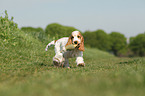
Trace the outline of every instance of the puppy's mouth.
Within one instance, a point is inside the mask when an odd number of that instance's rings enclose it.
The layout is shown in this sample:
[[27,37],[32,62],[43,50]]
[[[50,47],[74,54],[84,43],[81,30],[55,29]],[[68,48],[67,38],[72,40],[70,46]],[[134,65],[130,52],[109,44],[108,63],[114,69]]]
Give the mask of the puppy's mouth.
[[80,43],[79,42],[75,48],[79,48],[80,47]]
[[74,46],[75,44],[75,48],[79,48],[80,47],[80,43],[78,41],[74,41],[73,44]]

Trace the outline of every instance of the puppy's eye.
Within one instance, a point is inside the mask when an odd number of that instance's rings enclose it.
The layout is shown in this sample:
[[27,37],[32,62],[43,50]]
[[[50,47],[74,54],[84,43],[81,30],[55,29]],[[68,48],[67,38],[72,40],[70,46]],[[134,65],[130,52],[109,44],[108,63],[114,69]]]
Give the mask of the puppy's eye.
[[72,40],[74,38],[72,35]]
[[80,38],[80,36],[76,36],[79,38]]

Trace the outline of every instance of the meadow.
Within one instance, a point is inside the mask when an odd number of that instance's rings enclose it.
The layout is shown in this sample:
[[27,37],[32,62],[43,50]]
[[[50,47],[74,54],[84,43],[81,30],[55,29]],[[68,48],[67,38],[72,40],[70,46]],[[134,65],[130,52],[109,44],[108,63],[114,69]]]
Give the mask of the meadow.
[[[31,34],[26,33],[18,29],[13,31],[12,28],[2,27],[0,35],[0,92],[0,96],[83,96],[140,96],[144,96],[145,92],[145,70],[144,72],[145,66],[145,57],[127,58],[120,58],[116,57],[111,54],[99,50],[94,48],[85,48],[84,58],[86,65],[85,67],[76,67],[75,58],[70,59],[70,63],[71,69],[63,68],[56,68],[53,66],[52,59],[55,53],[53,47],[46,52],[45,51],[46,44],[38,40],[38,38],[34,38]],[[48,38],[46,42],[50,42],[53,38]]]

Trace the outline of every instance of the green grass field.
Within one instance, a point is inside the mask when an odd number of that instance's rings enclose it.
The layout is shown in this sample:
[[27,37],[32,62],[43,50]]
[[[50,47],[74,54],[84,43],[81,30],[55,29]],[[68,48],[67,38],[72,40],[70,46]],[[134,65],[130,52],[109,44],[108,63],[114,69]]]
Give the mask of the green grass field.
[[[0,34],[1,37],[5,37],[7,39],[0,38],[0,90],[0,96],[145,96],[145,58],[118,58],[108,53],[100,51],[96,49],[90,48],[85,48],[84,57],[85,62],[86,66],[82,68],[77,66],[76,68],[75,59],[70,59],[70,63],[71,69],[63,68],[57,68],[53,67],[52,60],[54,53],[54,49],[50,48],[48,52],[45,52],[45,46],[47,45],[41,42],[36,38],[33,38],[32,34],[27,34],[19,30],[8,33],[6,29],[5,33]],[[53,39],[49,38],[48,42]]]
[[15,32],[16,36],[15,45],[10,43],[6,44],[1,43],[0,50],[0,96],[78,96],[82,95],[87,96],[144,96],[145,92],[145,70],[144,72],[145,66],[145,58],[118,58],[105,52],[100,51],[96,49],[86,48],[84,53],[84,57],[86,65],[84,68],[76,67],[75,59],[70,59],[70,63],[71,69],[61,68],[57,68],[53,67],[52,60],[53,55],[54,57],[54,52],[52,47],[48,52],[45,52],[45,46],[47,46],[31,36],[22,32]]

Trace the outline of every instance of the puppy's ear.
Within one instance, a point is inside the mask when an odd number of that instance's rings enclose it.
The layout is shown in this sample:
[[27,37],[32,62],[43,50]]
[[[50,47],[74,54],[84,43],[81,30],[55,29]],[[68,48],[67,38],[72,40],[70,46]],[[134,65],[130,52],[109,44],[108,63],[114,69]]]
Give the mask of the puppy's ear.
[[82,35],[81,36],[81,40],[80,47],[78,48],[80,51],[84,51],[84,39]]
[[65,46],[72,44],[72,35],[71,35],[68,40],[67,44]]

